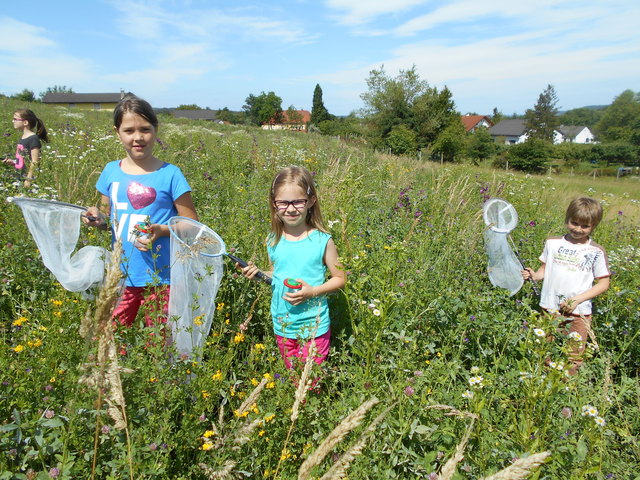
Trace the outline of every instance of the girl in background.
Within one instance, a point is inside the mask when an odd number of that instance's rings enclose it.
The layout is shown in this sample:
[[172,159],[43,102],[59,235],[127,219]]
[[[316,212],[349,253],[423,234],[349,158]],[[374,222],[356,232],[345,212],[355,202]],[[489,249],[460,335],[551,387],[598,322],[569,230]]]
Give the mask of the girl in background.
[[[272,270],[272,290],[271,313],[276,340],[286,367],[293,368],[292,361],[295,357],[305,363],[311,342],[315,340],[317,351],[314,361],[321,365],[328,356],[330,345],[330,325],[329,310],[326,295],[345,287],[345,273],[338,260],[338,253],[334,242],[324,227],[317,194],[311,174],[303,167],[288,167],[280,171],[274,178],[270,193],[270,206],[272,230],[267,239],[267,250]],[[253,278],[259,270],[250,262],[242,271],[246,277]],[[325,275],[328,268],[330,276],[327,280]]]
[[18,109],[13,114],[13,127],[22,133],[21,138],[18,143],[16,148],[15,159],[7,158],[3,159],[4,163],[12,165],[20,172],[24,172],[27,157],[30,159],[28,171],[24,183],[25,188],[30,187],[35,171],[40,159],[41,145],[41,141],[48,142],[48,134],[43,122],[30,109]]
[[[171,217],[178,215],[198,220],[191,196],[191,190],[180,169],[157,158],[153,154],[158,128],[158,120],[149,102],[128,94],[123,98],[114,110],[114,128],[126,152],[125,158],[108,163],[96,183],[96,188],[101,194],[101,209],[91,206],[83,220],[86,225],[107,229],[106,218],[110,216],[113,242],[120,237],[123,247],[122,269],[125,280],[125,288],[120,301],[113,312],[113,316],[120,324],[132,326],[141,305],[149,303],[151,311],[161,313],[161,322],[166,323],[169,293],[170,273],[170,245],[168,221]],[[155,321],[148,313],[145,317],[145,324],[150,327]]]

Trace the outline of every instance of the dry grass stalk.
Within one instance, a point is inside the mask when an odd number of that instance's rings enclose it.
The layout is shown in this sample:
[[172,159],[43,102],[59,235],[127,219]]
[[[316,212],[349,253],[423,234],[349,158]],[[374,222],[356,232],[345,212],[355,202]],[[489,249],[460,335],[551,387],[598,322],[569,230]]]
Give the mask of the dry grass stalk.
[[529,477],[533,470],[542,465],[551,454],[550,452],[542,452],[518,459],[511,465],[493,475],[484,478],[481,480],[521,480]]
[[315,338],[311,340],[305,364],[297,389],[296,388],[294,403],[292,409],[291,420],[292,424],[296,421],[299,415],[299,410],[300,406],[306,397],[307,393],[312,382],[310,376],[311,371],[317,352]]
[[245,424],[236,434],[233,442],[238,445],[233,447],[234,450],[238,450],[240,445],[247,443],[250,439],[250,434],[259,426],[263,424],[263,419],[256,419],[251,422],[245,422]]
[[466,430],[465,434],[460,442],[457,446],[454,454],[446,463],[443,467],[440,474],[440,480],[450,480],[456,472],[456,468],[459,463],[464,457],[464,452],[469,438],[475,422],[473,418]]
[[301,480],[307,479],[313,468],[321,463],[328,453],[351,431],[360,425],[366,413],[375,405],[380,402],[375,397],[366,401],[362,404],[354,411],[342,420],[310,456],[304,461],[299,470],[298,479]]
[[361,453],[369,438],[379,423],[385,418],[388,413],[395,405],[394,403],[375,418],[362,434],[355,444],[346,451],[340,457],[320,479],[321,480],[329,480],[342,479],[346,478],[346,471],[354,459]]
[[215,470],[204,463],[200,463],[199,465],[209,480],[230,478],[234,467],[236,466],[237,462],[231,460],[227,460],[224,465],[220,470]]
[[238,417],[239,416],[252,407],[253,404],[255,404],[260,394],[269,380],[267,378],[263,378],[259,384],[255,388],[243,403],[242,403],[237,412]]

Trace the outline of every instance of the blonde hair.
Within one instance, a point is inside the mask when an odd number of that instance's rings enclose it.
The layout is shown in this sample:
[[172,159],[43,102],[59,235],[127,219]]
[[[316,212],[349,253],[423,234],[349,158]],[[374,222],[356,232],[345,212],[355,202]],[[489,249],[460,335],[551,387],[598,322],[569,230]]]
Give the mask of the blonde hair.
[[565,224],[572,220],[578,222],[588,224],[594,229],[601,221],[603,214],[603,210],[601,204],[593,198],[587,197],[580,197],[573,200],[568,206],[565,217]]
[[279,242],[283,234],[284,228],[284,224],[278,215],[274,203],[277,191],[284,185],[294,185],[300,187],[306,194],[308,199],[315,198],[315,203],[307,210],[306,223],[309,226],[323,232],[327,232],[322,216],[318,197],[315,185],[311,173],[303,167],[292,166],[281,169],[276,175],[274,179],[270,190],[269,201],[271,217],[272,231],[268,238],[268,242],[273,246]]

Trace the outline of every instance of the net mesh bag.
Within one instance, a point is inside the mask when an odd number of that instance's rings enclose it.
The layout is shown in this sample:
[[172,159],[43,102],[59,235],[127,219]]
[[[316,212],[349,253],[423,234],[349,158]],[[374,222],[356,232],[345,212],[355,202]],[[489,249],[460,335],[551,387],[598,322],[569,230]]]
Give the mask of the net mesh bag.
[[223,257],[216,251],[221,251],[222,240],[210,229],[197,221],[182,217],[174,217],[168,222],[171,233],[171,287],[169,303],[169,315],[172,331],[172,340],[178,352],[191,357],[195,351],[197,357],[209,333],[216,304],[216,297],[223,274]]
[[485,248],[488,258],[488,265],[487,270],[490,281],[492,285],[509,290],[511,295],[517,294],[524,282],[523,278],[521,274],[522,266],[508,243],[508,234],[495,231],[489,228],[484,231]]
[[37,245],[44,264],[66,290],[74,292],[85,292],[93,287],[100,285],[104,277],[105,263],[108,259],[108,251],[102,247],[94,246],[85,246],[75,252],[80,232],[81,214],[87,210],[83,207],[50,200],[34,199],[23,197],[16,197],[7,199],[21,208],[27,226]]

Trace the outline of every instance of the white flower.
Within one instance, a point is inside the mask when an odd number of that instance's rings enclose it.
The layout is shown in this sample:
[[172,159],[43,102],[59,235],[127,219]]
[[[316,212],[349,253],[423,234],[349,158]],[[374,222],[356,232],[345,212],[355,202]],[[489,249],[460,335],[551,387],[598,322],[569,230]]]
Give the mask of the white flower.
[[605,419],[603,417],[597,416],[595,418],[594,416],[594,421],[598,426],[603,427],[606,423]]
[[465,398],[473,398],[474,394],[474,393],[468,390],[464,390],[466,391],[462,393],[462,397]]
[[480,370],[479,367],[475,366],[472,366],[470,370],[471,375],[472,374],[475,374],[479,373]]
[[598,409],[591,405],[584,405],[582,408],[582,416],[598,417]]
[[374,308],[372,312],[374,316],[380,316],[381,314],[380,310],[376,308]]
[[520,371],[522,372],[519,372],[520,377],[519,380],[521,381],[525,381],[523,380],[528,379],[532,378],[532,374],[530,372],[526,372]]
[[469,380],[469,384],[472,386],[482,387],[483,385],[483,377],[478,375],[478,376],[471,377]]
[[574,331],[575,332],[572,332],[568,335],[569,339],[576,341],[582,341],[582,337],[579,333]]
[[544,330],[540,329],[541,328],[537,328],[533,330],[534,334],[539,337],[544,337],[545,335],[545,334]]
[[548,364],[549,367],[553,369],[555,369],[559,366],[558,365],[556,362],[550,361]]

